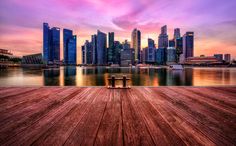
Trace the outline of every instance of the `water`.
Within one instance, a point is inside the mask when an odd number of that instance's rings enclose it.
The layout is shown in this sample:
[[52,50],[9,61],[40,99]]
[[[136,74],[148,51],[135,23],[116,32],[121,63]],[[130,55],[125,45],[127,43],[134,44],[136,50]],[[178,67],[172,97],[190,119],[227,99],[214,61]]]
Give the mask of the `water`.
[[[171,70],[164,68],[160,68],[156,69],[150,68],[141,69],[137,68],[117,68],[95,67],[61,67],[57,69],[36,69],[10,68],[6,70],[0,70],[0,86],[43,86],[41,85],[50,86],[104,86],[109,84],[108,79],[111,75],[115,75],[117,77],[121,77],[126,74],[131,79],[128,83],[129,85],[138,86],[205,86],[232,85],[236,85],[236,68],[186,68],[183,70]],[[116,84],[122,84],[120,81]]]

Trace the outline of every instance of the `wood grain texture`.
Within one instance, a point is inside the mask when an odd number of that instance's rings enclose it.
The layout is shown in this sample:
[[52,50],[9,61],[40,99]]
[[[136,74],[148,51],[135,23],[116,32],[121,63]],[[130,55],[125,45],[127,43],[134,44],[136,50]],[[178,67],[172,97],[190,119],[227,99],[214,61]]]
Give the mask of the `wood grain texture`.
[[236,87],[133,87],[130,89],[108,89],[104,87],[0,87],[0,145],[101,145],[115,145],[119,146],[126,145],[204,145],[236,145]]

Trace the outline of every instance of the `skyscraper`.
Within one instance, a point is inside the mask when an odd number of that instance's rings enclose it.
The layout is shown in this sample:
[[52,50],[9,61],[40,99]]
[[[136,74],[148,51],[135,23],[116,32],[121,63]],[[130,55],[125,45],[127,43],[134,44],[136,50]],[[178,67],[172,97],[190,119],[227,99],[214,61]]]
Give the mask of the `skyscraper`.
[[194,56],[194,32],[186,32],[186,34],[184,34],[183,39],[183,54],[181,56],[181,62],[183,62],[187,59],[185,58],[192,57]]
[[158,38],[158,48],[167,48],[168,46],[168,40],[167,29],[167,25],[166,25],[162,27],[161,28],[161,33]]
[[85,61],[86,57],[85,46],[83,46],[85,45],[81,46],[82,54],[82,64],[83,64],[87,63]]
[[122,46],[122,44],[118,41],[114,41],[114,45],[113,58],[113,63],[116,64],[120,64],[120,57]]
[[51,29],[52,33],[52,42],[51,46],[52,48],[52,52],[51,61],[55,62],[59,62],[60,60],[60,28],[54,27]]
[[76,65],[77,63],[77,39],[76,35],[73,35],[68,41],[68,53],[67,51],[68,57],[67,64]]
[[165,60],[166,56],[166,48],[159,48],[157,49],[156,50],[156,63],[160,65],[164,65],[166,61],[165,62],[166,58]]
[[51,62],[55,63],[60,61],[60,28],[54,27],[50,29],[48,23],[43,23],[43,55],[44,61],[48,62],[47,63]]
[[176,39],[181,37],[180,30],[180,28],[175,28],[174,31],[174,40],[176,40]]
[[92,50],[93,52],[92,48],[93,50],[92,45],[92,43],[87,40],[86,41],[84,45],[85,55],[85,57],[84,61],[85,59],[85,64],[92,64],[93,54]]
[[141,48],[141,34],[140,30],[139,30],[135,28],[132,32],[131,39],[132,42],[131,43],[132,45],[131,46],[135,51],[135,61],[136,63],[140,63],[141,61],[141,52],[140,54]]
[[91,42],[93,54],[92,64],[97,64],[97,35],[95,34],[91,36]]
[[104,33],[98,30],[97,33],[97,64],[99,65],[103,65],[107,64],[107,35]]
[[107,56],[108,54],[107,59],[108,57],[108,63],[114,63],[115,58],[116,56],[115,55],[114,40],[114,32],[109,32],[108,35],[108,40],[109,38],[108,45],[108,51]]
[[168,47],[167,50],[167,64],[172,64],[176,63],[176,49],[173,47]]
[[155,44],[155,43],[153,39],[148,38],[148,49],[147,47],[145,51],[144,49],[144,55],[145,53],[144,58],[145,56],[145,62],[152,63],[156,62],[155,61],[155,51],[156,53],[155,49],[156,51]]
[[76,54],[77,56],[76,51],[77,53],[76,46],[76,42],[77,40],[75,34],[73,37],[73,31],[68,29],[63,29],[63,41],[64,57],[64,63],[67,64],[76,64],[76,57],[77,59]]
[[43,23],[43,57],[44,61],[47,61],[47,63],[50,59],[50,41],[49,43],[50,39],[50,28],[48,24],[49,23]]

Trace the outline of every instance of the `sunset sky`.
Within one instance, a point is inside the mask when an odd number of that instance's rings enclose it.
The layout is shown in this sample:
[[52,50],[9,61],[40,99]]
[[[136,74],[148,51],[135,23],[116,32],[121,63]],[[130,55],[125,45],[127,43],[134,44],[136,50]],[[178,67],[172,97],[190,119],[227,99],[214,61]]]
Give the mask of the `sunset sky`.
[[[19,56],[34,53],[42,52],[42,26],[43,22],[48,22],[51,27],[56,27],[72,29],[78,37],[78,41],[77,45],[80,61],[81,45],[93,34],[99,29],[104,32],[115,31],[115,39],[122,42],[126,39],[131,40],[131,33],[134,28],[140,29],[142,33],[142,47],[147,47],[147,37],[154,39],[156,43],[160,32],[160,27],[166,24],[168,27],[169,38],[173,38],[173,28],[180,27],[182,36],[187,31],[194,31],[195,35],[195,48],[194,52],[196,56],[203,54],[208,55],[212,55],[215,53],[231,53],[233,58],[236,58],[236,15],[235,11],[236,5],[236,0],[230,0],[221,1],[211,0],[126,0],[36,0],[0,0],[0,48],[10,49],[14,54]],[[62,30],[61,32],[61,39],[62,41]],[[63,45],[61,41],[61,50]]]

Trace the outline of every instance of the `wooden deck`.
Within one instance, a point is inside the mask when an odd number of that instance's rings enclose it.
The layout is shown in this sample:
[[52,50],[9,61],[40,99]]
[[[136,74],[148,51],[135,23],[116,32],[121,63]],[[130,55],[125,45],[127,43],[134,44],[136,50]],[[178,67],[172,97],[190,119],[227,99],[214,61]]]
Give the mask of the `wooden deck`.
[[162,146],[169,145],[220,145],[224,146],[229,145],[236,145],[236,87],[161,87],[157,88],[145,87],[134,87],[130,89],[108,89],[104,87],[12,87],[0,87],[0,145],[85,145],[158,145]]

